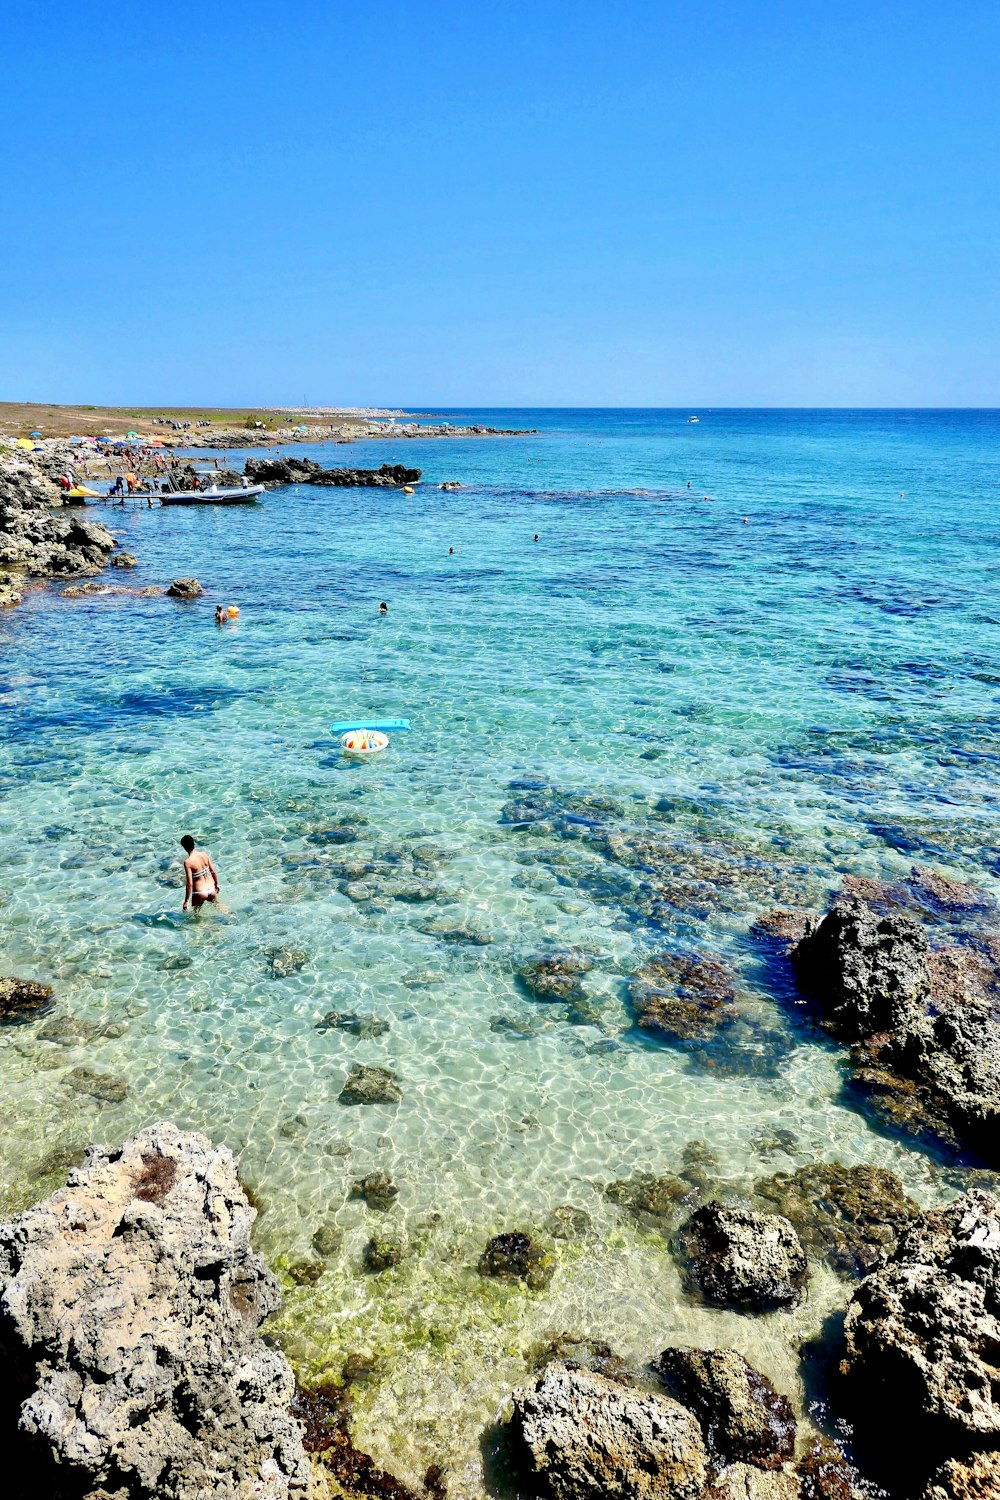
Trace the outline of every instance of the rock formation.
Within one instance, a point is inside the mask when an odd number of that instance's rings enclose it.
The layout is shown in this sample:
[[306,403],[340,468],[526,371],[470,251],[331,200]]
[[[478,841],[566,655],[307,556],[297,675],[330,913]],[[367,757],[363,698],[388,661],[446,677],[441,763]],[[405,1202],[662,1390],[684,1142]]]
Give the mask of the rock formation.
[[513,1393],[513,1411],[507,1428],[508,1452],[519,1478],[531,1487],[529,1492],[555,1500],[699,1500],[708,1474],[707,1452],[696,1419],[673,1399],[632,1389],[598,1375],[555,1362],[548,1364],[534,1384]]
[[25,458],[13,456],[0,458],[0,567],[7,580],[0,578],[0,599],[15,604],[21,592],[19,578],[28,576],[40,578],[90,576],[104,568],[116,546],[115,539],[102,524],[84,519],[76,510],[63,505],[62,494],[57,485],[45,477],[40,468]]
[[797,945],[792,956],[802,984],[818,999],[824,1023],[834,1035],[854,1043],[852,1061],[856,1080],[869,1090],[893,1120],[908,1129],[930,1127],[953,1144],[970,1146],[992,1162],[1000,1161],[1000,970],[994,945],[951,947],[931,952],[926,931],[914,916],[899,911],[882,915],[860,896],[838,898],[824,920]]
[[903,1452],[930,1465],[952,1459],[965,1462],[976,1449],[1000,1450],[1000,1385],[997,1378],[997,1352],[1000,1348],[1000,1200],[976,1189],[940,1209],[928,1212],[903,1232],[893,1257],[856,1287],[845,1318],[845,1351],[842,1364],[843,1396],[860,1428],[883,1453]]
[[673,1347],[663,1350],[652,1363],[669,1392],[698,1418],[712,1453],[725,1464],[742,1460],[762,1469],[777,1470],[795,1454],[796,1423],[789,1400],[774,1389],[768,1380],[733,1349],[703,1350]]
[[167,1123],[143,1130],[119,1149],[90,1148],[84,1165],[70,1173],[67,1187],[0,1228],[0,1422],[5,1464],[31,1473],[35,1493],[64,1500],[102,1496],[172,1500],[280,1500],[305,1493],[310,1478],[299,1426],[289,1412],[295,1380],[284,1357],[260,1341],[258,1327],[279,1302],[276,1281],[248,1244],[254,1214],[242,1190],[230,1151]]
[[397,488],[418,483],[421,477],[421,470],[407,467],[400,464],[383,464],[377,469],[343,468],[327,468],[307,458],[262,457],[248,459],[245,466],[246,477],[254,483],[261,483],[270,489],[294,483],[339,487],[370,487]]

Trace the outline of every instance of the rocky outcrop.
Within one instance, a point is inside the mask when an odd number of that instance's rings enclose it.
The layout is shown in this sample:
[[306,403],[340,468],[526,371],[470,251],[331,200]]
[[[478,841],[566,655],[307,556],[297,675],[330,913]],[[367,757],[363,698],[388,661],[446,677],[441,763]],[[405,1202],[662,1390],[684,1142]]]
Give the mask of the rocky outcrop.
[[923,1500],[996,1500],[1000,1493],[1000,1450],[979,1452],[962,1461],[953,1460],[942,1466],[933,1477],[924,1493]]
[[269,489],[295,483],[337,487],[370,487],[397,488],[418,483],[421,477],[421,470],[398,464],[383,464],[377,469],[343,468],[327,468],[307,458],[262,457],[248,459],[245,466],[245,476],[254,483],[262,483]]
[[802,1492],[798,1479],[792,1474],[764,1471],[752,1465],[740,1462],[727,1467],[704,1492],[700,1500],[800,1500]]
[[578,951],[540,954],[520,965],[517,971],[518,980],[531,999],[547,1003],[573,1003],[585,999],[586,993],[581,977],[592,968],[592,961]]
[[1000,1200],[976,1189],[940,1209],[929,1212],[904,1231],[892,1259],[857,1286],[845,1318],[845,1352],[841,1367],[843,1396],[862,1434],[869,1434],[880,1450],[904,1452],[932,1463],[965,1458],[976,1448],[1000,1448],[1000,1384],[996,1375],[1000,1345]]
[[[62,578],[93,575],[105,567],[116,545],[114,537],[102,524],[84,519],[76,510],[63,505],[60,487],[47,478],[40,467],[23,457],[0,457],[0,570],[18,576]],[[16,602],[13,596],[21,591],[13,582],[3,588],[8,602]]]
[[500,1233],[489,1240],[478,1263],[478,1271],[481,1276],[509,1282],[521,1281],[534,1291],[544,1288],[551,1279],[553,1271],[552,1258],[527,1234],[520,1231]]
[[854,1076],[896,1124],[913,1131],[930,1128],[953,1144],[971,1147],[991,1161],[1000,1161],[1000,964],[994,943],[931,950],[926,931],[917,919],[904,911],[881,914],[857,895],[839,899],[821,923],[792,952],[801,983],[818,999],[824,1024],[834,1035],[851,1042]]
[[400,1102],[403,1096],[396,1075],[390,1069],[359,1064],[353,1064],[339,1095],[339,1102],[345,1105],[392,1104]]
[[795,1454],[796,1424],[790,1401],[775,1390],[768,1380],[733,1349],[707,1350],[673,1347],[663,1350],[652,1364],[669,1392],[698,1418],[712,1454],[723,1464],[746,1461],[761,1469],[778,1469]]
[[519,1481],[526,1485],[529,1493],[551,1500],[699,1500],[708,1474],[708,1456],[696,1419],[673,1399],[632,1389],[598,1375],[556,1362],[550,1363],[532,1386],[515,1391],[506,1431],[508,1454]]
[[285,1358],[260,1340],[258,1328],[279,1303],[276,1281],[248,1243],[254,1214],[243,1192],[230,1151],[169,1124],[148,1127],[117,1150],[92,1147],[83,1166],[49,1199],[0,1228],[0,1427],[5,1423],[4,1464],[22,1462],[37,1478],[37,1493],[57,1497],[112,1495],[130,1500],[244,1500],[304,1495],[309,1476],[300,1428],[289,1412],[295,1382]]
[[692,1214],[678,1233],[676,1246],[688,1286],[709,1303],[756,1311],[767,1311],[799,1302],[807,1276],[807,1264],[804,1250],[790,1222],[782,1216],[723,1206],[714,1200]]
[[176,599],[188,601],[196,599],[203,595],[204,590],[197,578],[187,577],[181,577],[173,580],[166,590],[167,596]]

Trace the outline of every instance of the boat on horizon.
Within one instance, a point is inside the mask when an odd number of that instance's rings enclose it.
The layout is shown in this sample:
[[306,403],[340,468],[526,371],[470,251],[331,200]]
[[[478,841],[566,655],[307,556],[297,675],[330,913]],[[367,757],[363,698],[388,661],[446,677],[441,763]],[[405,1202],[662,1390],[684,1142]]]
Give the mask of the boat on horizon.
[[689,424],[695,424],[700,422],[700,417],[692,415],[687,420]]

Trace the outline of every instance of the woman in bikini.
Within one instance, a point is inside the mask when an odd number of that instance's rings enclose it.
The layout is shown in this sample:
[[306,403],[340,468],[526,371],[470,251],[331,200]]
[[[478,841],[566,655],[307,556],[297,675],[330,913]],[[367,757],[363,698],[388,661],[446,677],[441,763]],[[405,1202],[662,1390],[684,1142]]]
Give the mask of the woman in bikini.
[[196,850],[195,841],[189,834],[179,840],[186,855],[184,862],[185,880],[185,897],[182,909],[186,911],[190,902],[195,911],[207,902],[215,902],[221,889],[216,870],[208,853],[203,850]]

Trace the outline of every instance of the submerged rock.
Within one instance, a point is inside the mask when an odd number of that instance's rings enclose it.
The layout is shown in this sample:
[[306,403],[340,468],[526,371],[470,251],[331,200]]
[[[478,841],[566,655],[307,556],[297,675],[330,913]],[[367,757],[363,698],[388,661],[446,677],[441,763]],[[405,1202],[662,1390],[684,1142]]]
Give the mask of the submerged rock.
[[710,1303],[764,1312],[799,1302],[808,1275],[805,1253],[792,1225],[782,1216],[729,1207],[713,1201],[695,1212],[678,1231],[677,1246],[688,1285]]
[[539,1029],[536,1023],[514,1016],[496,1015],[490,1018],[489,1027],[491,1032],[517,1040],[527,1040],[535,1038],[539,1033]]
[[403,1096],[395,1073],[386,1068],[354,1064],[338,1097],[341,1103],[347,1105],[380,1104],[392,1104],[400,1102]]
[[341,1247],[343,1240],[343,1232],[335,1223],[329,1222],[319,1226],[312,1236],[312,1246],[318,1255],[327,1258],[335,1254]]
[[615,1180],[605,1188],[606,1195],[644,1226],[668,1233],[675,1229],[698,1202],[700,1194],[689,1180],[679,1177],[658,1177],[652,1174],[639,1174],[631,1178]]
[[734,981],[728,971],[716,960],[667,953],[655,956],[633,975],[630,984],[630,1000],[640,1028],[656,1032],[674,1039],[688,1040],[712,1034],[731,1016],[735,1000]]
[[995,902],[988,893],[969,883],[948,878],[920,865],[916,865],[911,869],[910,883],[922,897],[938,910],[947,913],[984,912],[995,909]]
[[138,560],[135,555],[127,551],[119,551],[114,554],[110,560],[111,566],[120,569],[132,569],[138,566]]
[[1000,1385],[997,1378],[997,1352],[1000,1348],[1000,1199],[976,1189],[940,1209],[926,1213],[905,1230],[891,1259],[858,1285],[847,1308],[844,1331],[843,1390],[860,1429],[875,1436],[882,1453],[921,1454],[931,1463],[976,1447],[1000,1447]]
[[11,978],[0,978],[0,1024],[8,1024],[29,1019],[35,1019],[51,1010],[54,992],[51,987],[34,981]]
[[368,1208],[380,1212],[388,1211],[396,1201],[400,1190],[385,1171],[373,1171],[352,1184],[351,1197],[364,1200]]
[[756,918],[752,924],[751,930],[756,936],[773,939],[787,945],[799,944],[811,929],[812,919],[808,913],[796,910],[779,908],[762,914]]
[[672,1399],[635,1390],[597,1375],[556,1362],[549,1364],[533,1385],[514,1392],[506,1433],[509,1456],[518,1479],[533,1493],[555,1500],[699,1500],[708,1474],[707,1453],[695,1418]]
[[579,953],[569,952],[542,954],[522,964],[517,971],[518,981],[532,999],[544,1002],[567,1002],[582,1001],[587,994],[580,978],[592,968],[592,961]]
[[114,1151],[92,1146],[85,1166],[71,1174],[69,1186],[0,1229],[0,1401],[19,1412],[18,1437],[4,1449],[8,1472],[29,1458],[16,1450],[22,1438],[30,1442],[31,1472],[39,1493],[126,1494],[133,1500],[232,1500],[259,1494],[275,1500],[304,1492],[309,1477],[300,1428],[288,1411],[295,1384],[285,1357],[259,1340],[258,1327],[279,1302],[276,1282],[249,1244],[253,1214],[240,1188],[232,1155],[203,1138],[163,1124],[146,1129]]
[[570,1370],[583,1369],[609,1380],[630,1384],[636,1381],[636,1372],[631,1365],[605,1342],[570,1333],[563,1332],[529,1350],[527,1356],[529,1364],[535,1369],[541,1369],[554,1361],[563,1363]]
[[551,1257],[524,1232],[515,1231],[502,1233],[489,1240],[477,1266],[480,1276],[511,1282],[522,1281],[533,1290],[539,1290],[548,1285],[554,1269]]
[[345,1013],[330,1010],[315,1027],[319,1030],[341,1030],[361,1039],[371,1039],[379,1037],[390,1030],[389,1022],[371,1014]]
[[916,1203],[907,1197],[898,1178],[887,1169],[866,1165],[850,1167],[834,1162],[802,1167],[793,1172],[780,1172],[757,1182],[753,1193],[767,1209],[783,1215],[792,1223],[807,1249],[842,1274],[860,1276],[868,1273],[894,1250],[900,1231],[920,1213]]
[[790,1401],[773,1389],[769,1381],[733,1349],[704,1350],[673,1347],[661,1351],[652,1365],[670,1393],[698,1418],[711,1451],[724,1463],[746,1461],[761,1469],[778,1469],[795,1454],[796,1423]]
[[325,1267],[323,1260],[311,1259],[301,1259],[288,1264],[287,1269],[288,1275],[295,1284],[299,1286],[311,1285],[320,1279],[324,1273]]
[[568,1205],[560,1205],[550,1211],[545,1222],[546,1231],[556,1239],[571,1239],[580,1237],[588,1233],[592,1227],[590,1215],[584,1210]]
[[400,1264],[406,1259],[410,1252],[408,1241],[399,1231],[388,1230],[375,1232],[371,1237],[363,1250],[363,1262],[366,1269],[371,1272],[377,1274]]
[[69,1086],[80,1092],[88,1094],[104,1103],[120,1103],[128,1096],[129,1090],[127,1083],[116,1075],[104,1073],[83,1067],[77,1067],[71,1071],[66,1080]]
[[856,1473],[840,1449],[826,1437],[815,1437],[795,1467],[801,1487],[802,1500],[866,1500],[856,1485]]
[[287,945],[282,945],[268,950],[267,955],[270,973],[272,978],[284,978],[299,972],[306,967],[309,961],[309,956],[307,952]]
[[[417,1493],[385,1470],[380,1469],[370,1456],[355,1447],[350,1435],[351,1404],[349,1391],[343,1386],[328,1382],[306,1389],[298,1389],[292,1409],[302,1426],[305,1450],[320,1467],[324,1477],[314,1492],[317,1500],[329,1490],[331,1496],[365,1497],[369,1500],[418,1500]],[[422,1500],[443,1500],[444,1490],[426,1482]]]

